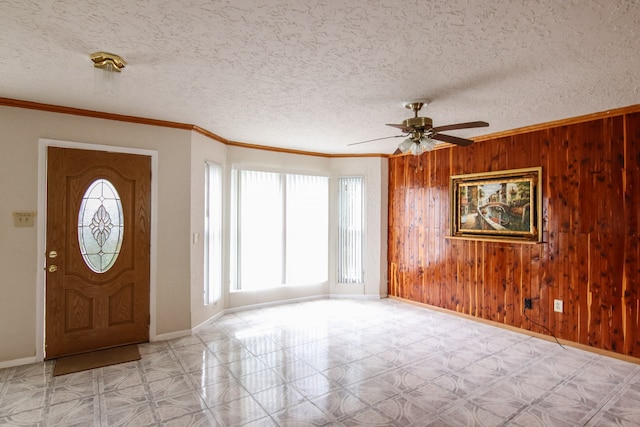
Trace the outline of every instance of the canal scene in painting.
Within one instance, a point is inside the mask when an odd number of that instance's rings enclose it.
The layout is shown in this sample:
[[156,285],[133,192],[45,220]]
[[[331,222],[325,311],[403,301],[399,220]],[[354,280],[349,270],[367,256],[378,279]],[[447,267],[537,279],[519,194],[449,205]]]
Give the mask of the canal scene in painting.
[[519,232],[527,233],[531,231],[532,211],[531,200],[532,194],[532,183],[530,179],[508,181],[490,181],[461,184],[459,188],[459,230],[474,230],[498,233],[504,232],[508,233]]

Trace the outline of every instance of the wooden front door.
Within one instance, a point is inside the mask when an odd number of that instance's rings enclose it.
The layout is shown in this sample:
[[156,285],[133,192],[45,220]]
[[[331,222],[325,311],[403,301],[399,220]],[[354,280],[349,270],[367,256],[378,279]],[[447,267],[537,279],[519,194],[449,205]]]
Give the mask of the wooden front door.
[[148,341],[149,335],[151,158],[147,156],[97,151],[49,147],[47,165],[46,290],[46,330],[45,345],[46,359],[122,345]]

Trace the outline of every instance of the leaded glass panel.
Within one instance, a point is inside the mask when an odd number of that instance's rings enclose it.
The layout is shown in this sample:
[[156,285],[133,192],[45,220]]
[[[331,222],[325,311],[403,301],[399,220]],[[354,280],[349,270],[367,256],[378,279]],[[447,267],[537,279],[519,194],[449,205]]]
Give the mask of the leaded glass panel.
[[122,245],[124,230],[124,220],[121,200],[116,189],[110,181],[101,178],[94,181],[84,194],[78,214],[78,238],[81,253],[85,262],[90,269],[97,273],[104,273],[112,267],[118,256]]

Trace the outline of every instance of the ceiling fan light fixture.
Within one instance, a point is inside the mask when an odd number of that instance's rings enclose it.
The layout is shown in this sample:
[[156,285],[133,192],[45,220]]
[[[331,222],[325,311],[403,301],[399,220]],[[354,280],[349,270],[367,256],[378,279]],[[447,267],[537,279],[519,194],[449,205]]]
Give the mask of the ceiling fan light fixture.
[[421,145],[417,142],[413,142],[411,147],[410,150],[411,154],[415,156],[418,156],[422,154],[423,153],[423,149]]
[[399,144],[398,148],[403,154],[406,153],[412,149],[415,144],[412,139],[408,138],[404,140]]
[[415,156],[419,156],[425,152],[433,150],[436,144],[434,140],[427,136],[423,136],[413,135],[415,136],[406,139],[401,143],[399,144],[398,149],[402,154],[409,153]]
[[422,152],[434,150],[436,144],[434,140],[426,136],[423,136],[420,140],[420,147],[422,148]]

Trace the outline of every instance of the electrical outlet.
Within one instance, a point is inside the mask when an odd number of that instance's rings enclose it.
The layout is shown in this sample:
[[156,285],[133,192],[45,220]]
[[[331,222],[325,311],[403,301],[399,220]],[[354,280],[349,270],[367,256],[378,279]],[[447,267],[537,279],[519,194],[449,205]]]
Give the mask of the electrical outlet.
[[563,302],[562,300],[554,299],[554,311],[557,312],[562,313],[563,311]]
[[525,298],[524,301],[524,308],[527,309],[532,309],[532,299],[530,298]]

